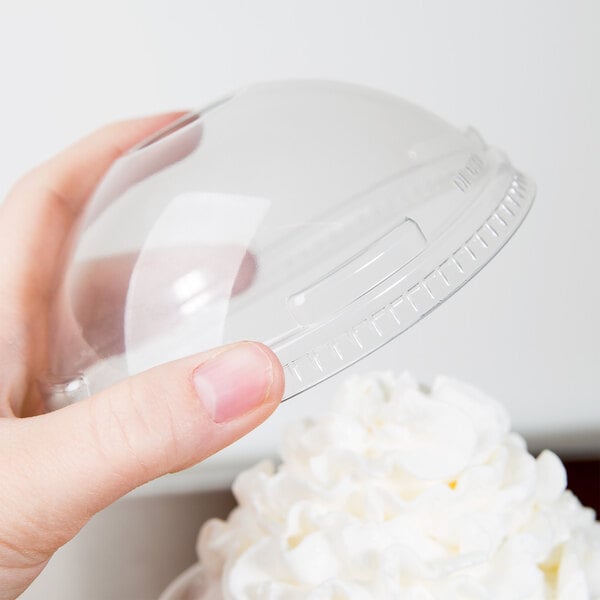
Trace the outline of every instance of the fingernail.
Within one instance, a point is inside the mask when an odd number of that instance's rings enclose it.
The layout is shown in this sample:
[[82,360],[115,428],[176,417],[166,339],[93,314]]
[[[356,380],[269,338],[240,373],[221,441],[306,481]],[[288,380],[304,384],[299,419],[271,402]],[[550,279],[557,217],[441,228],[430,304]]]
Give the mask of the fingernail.
[[201,364],[193,373],[193,381],[197,394],[214,422],[221,423],[234,419],[248,412],[262,403],[268,395],[273,379],[272,363],[268,355],[259,345],[251,342],[245,342],[221,353]]

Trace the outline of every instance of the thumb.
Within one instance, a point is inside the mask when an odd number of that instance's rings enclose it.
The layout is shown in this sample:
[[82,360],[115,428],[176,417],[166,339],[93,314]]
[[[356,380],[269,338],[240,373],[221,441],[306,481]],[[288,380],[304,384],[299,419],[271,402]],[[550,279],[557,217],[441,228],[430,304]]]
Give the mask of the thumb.
[[284,377],[280,363],[269,349],[259,343],[243,342],[160,366],[124,381],[93,397],[50,414],[2,423],[7,432],[1,439],[10,445],[0,455],[0,469],[4,479],[0,488],[0,532],[13,531],[10,544],[31,561],[40,564],[79,530],[92,515],[136,487],[161,475],[191,466],[228,445],[255,427],[270,415],[283,397]]

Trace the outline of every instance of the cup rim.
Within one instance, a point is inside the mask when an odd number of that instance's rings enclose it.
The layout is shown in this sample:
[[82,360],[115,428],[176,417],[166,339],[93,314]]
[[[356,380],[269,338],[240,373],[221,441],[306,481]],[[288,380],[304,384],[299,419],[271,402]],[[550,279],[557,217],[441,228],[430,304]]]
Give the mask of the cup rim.
[[202,569],[200,564],[196,563],[185,570],[176,577],[161,594],[158,600],[179,600],[179,596],[190,584],[194,580],[202,576]]

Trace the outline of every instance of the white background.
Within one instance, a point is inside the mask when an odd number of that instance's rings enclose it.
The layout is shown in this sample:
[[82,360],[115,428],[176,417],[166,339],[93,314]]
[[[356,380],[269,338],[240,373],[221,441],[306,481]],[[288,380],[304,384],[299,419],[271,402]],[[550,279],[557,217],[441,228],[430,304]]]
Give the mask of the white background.
[[[506,249],[459,294],[395,342],[354,368],[354,372],[378,368],[409,369],[428,381],[438,371],[470,381],[507,403],[515,427],[529,435],[536,443],[573,451],[586,447],[600,452],[600,341],[599,203],[600,119],[600,3],[593,0],[574,2],[504,0],[498,3],[461,0],[446,2],[271,0],[86,2],[3,2],[0,6],[0,197],[21,172],[90,129],[112,119],[164,110],[196,107],[252,81],[282,78],[321,78],[347,80],[388,90],[425,106],[460,127],[474,125],[489,142],[508,151],[514,163],[538,183],[538,198],[529,218]],[[340,377],[282,406],[272,421],[213,461],[215,468],[237,468],[242,457],[254,458],[273,452],[285,420],[321,409]]]
[[[164,110],[197,107],[246,83],[277,78],[310,77],[349,80],[385,89],[424,105],[459,126],[474,125],[490,142],[508,151],[515,164],[533,177],[538,185],[538,201],[521,231],[496,260],[462,292],[394,344],[359,367],[409,368],[426,379],[438,371],[470,380],[509,404],[515,426],[527,432],[600,428],[600,388],[595,371],[600,365],[599,202],[597,177],[600,152],[600,6],[598,2],[499,2],[297,1],[176,1],[2,3],[0,15],[0,197],[21,172],[92,128],[112,119]],[[311,398],[299,397],[285,413],[292,413]]]

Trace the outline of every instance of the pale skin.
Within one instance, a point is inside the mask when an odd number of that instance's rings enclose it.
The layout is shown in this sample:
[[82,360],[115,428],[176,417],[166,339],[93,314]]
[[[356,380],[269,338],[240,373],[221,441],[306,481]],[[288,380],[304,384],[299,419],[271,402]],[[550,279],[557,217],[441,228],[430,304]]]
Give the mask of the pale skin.
[[163,365],[124,381],[91,398],[46,414],[39,381],[47,358],[48,310],[62,268],[61,249],[93,190],[113,161],[135,144],[181,116],[174,113],[107,125],[24,176],[12,189],[0,208],[0,600],[15,599],[37,576],[57,549],[71,539],[94,514],[140,485],[162,475],[189,467],[220,450],[253,429],[270,415],[282,399],[284,383],[281,365],[271,351],[257,343],[244,342]]

